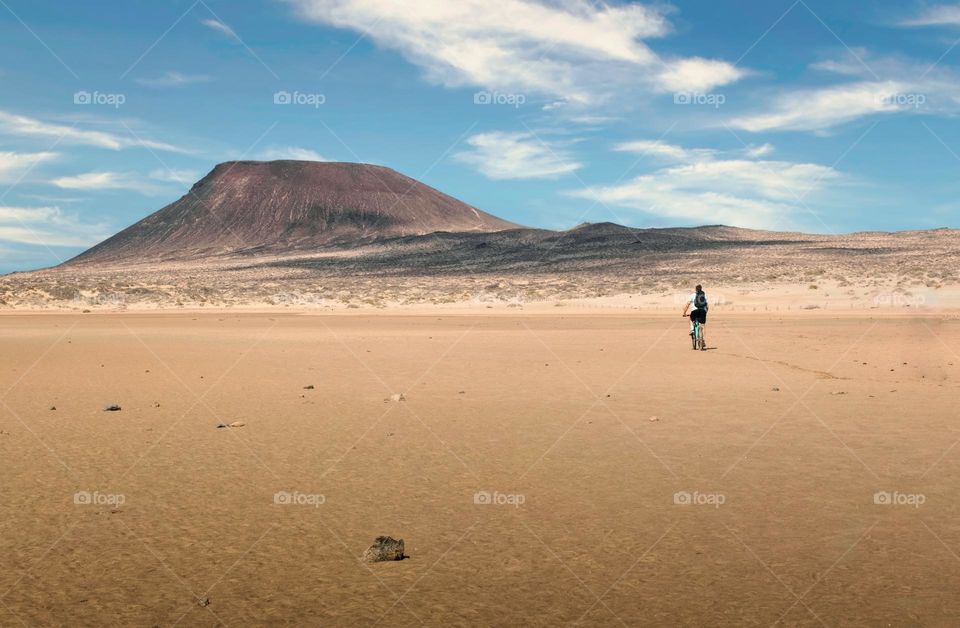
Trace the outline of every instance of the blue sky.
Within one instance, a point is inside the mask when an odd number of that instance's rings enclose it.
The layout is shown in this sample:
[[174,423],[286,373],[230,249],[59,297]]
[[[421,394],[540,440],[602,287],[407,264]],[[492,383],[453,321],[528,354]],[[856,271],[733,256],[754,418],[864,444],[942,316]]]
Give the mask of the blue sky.
[[217,163],[233,159],[302,158],[384,164],[492,213],[529,226],[567,228],[582,222],[613,221],[638,227],[711,224],[830,233],[958,227],[960,174],[960,3],[759,0],[652,3],[581,0],[109,0],[92,3],[41,0],[0,0],[0,272],[54,265],[180,197]]

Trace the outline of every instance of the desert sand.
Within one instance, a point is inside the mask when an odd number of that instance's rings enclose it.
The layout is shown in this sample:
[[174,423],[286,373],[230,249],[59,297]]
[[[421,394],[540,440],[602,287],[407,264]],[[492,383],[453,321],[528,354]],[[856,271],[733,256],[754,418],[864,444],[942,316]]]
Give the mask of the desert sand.
[[[0,450],[5,470],[0,486],[0,625],[400,625],[628,625],[949,626],[960,616],[960,446],[955,403],[960,375],[960,320],[953,309],[833,307],[774,311],[760,298],[752,308],[717,307],[707,327],[708,352],[692,352],[678,308],[563,307],[388,311],[40,313],[0,315]],[[405,539],[405,561],[365,564],[358,558],[380,534]]]

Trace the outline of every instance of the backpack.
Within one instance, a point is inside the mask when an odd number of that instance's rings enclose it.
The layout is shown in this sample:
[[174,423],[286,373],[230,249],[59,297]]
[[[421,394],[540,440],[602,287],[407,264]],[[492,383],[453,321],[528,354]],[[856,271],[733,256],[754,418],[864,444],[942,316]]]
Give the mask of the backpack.
[[705,292],[701,291],[696,294],[694,299],[694,303],[695,309],[703,310],[707,310],[708,308],[707,300]]

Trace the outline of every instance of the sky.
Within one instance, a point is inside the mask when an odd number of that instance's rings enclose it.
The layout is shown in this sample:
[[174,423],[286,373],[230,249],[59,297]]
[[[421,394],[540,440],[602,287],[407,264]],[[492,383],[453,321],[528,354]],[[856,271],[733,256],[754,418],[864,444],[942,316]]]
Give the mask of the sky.
[[822,233],[957,227],[960,208],[960,3],[824,0],[688,0],[669,3],[585,0],[156,0],[0,0],[0,273],[56,265],[179,198],[219,162],[241,159],[304,159],[372,163],[390,167],[493,214],[529,226],[564,230],[584,222],[614,222],[635,227],[695,226],[709,224]]

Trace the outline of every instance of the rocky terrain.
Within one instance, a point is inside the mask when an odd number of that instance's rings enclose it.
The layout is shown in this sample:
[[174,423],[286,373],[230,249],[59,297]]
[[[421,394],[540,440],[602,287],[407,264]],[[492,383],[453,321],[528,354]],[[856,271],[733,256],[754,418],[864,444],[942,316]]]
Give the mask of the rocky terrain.
[[0,277],[0,308],[96,308],[290,305],[332,307],[386,307],[394,305],[440,303],[521,303],[604,298],[627,295],[667,298],[697,282],[750,292],[767,289],[800,291],[812,295],[825,287],[848,297],[909,305],[914,296],[960,285],[960,233],[954,230],[826,235],[766,232],[720,226],[640,230],[609,223],[585,224],[563,232],[523,228],[485,213],[386,168],[356,164],[281,161],[277,162],[233,162],[219,165],[180,199],[59,267]]

